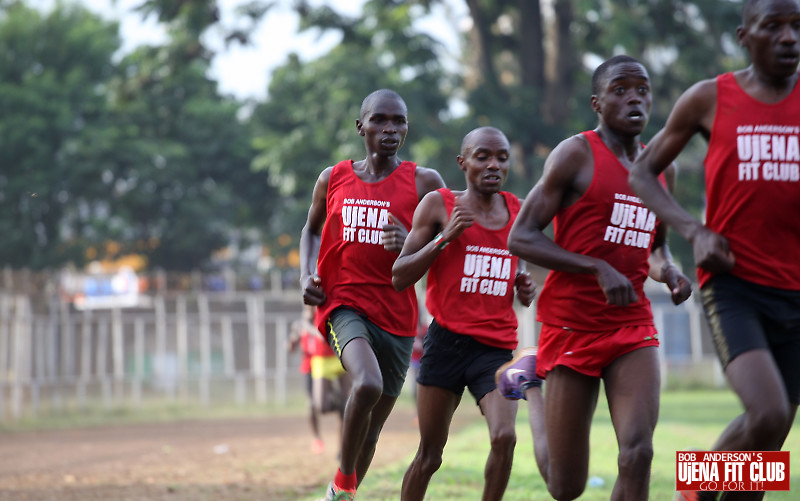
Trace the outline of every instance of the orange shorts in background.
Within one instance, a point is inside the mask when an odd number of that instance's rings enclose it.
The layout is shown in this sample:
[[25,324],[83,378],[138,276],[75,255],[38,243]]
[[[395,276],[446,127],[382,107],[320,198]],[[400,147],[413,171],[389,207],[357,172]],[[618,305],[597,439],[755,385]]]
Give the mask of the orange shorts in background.
[[658,333],[653,325],[628,326],[605,331],[586,331],[544,324],[540,333],[538,345],[536,365],[536,375],[544,380],[548,372],[560,364],[581,373],[593,377],[601,377],[603,369],[619,357],[636,349],[652,346],[659,346]]

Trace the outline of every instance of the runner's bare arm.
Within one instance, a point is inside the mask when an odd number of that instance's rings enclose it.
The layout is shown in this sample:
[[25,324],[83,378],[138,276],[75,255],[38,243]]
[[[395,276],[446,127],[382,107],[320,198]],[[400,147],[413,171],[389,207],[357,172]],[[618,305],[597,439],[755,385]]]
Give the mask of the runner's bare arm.
[[316,267],[321,241],[321,234],[327,215],[327,190],[332,168],[330,166],[321,173],[315,185],[312,197],[312,202],[309,209],[306,223],[301,232],[299,253],[300,253],[301,287],[303,291],[304,303],[317,306],[323,304],[326,298],[320,279],[316,272]]
[[447,224],[447,213],[441,195],[435,191],[425,196],[415,211],[412,224],[412,228],[407,237],[399,256],[393,265],[392,274],[392,283],[396,290],[401,291],[417,282],[425,273],[442,250],[440,243],[433,243],[434,236]]

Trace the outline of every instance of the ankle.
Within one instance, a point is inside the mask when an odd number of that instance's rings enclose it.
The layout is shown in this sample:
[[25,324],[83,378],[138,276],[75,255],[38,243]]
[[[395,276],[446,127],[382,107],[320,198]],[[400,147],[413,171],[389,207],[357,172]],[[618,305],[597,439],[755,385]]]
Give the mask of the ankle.
[[355,490],[357,486],[357,475],[355,471],[350,474],[343,474],[340,468],[335,475],[334,482],[335,486],[342,489],[351,490]]

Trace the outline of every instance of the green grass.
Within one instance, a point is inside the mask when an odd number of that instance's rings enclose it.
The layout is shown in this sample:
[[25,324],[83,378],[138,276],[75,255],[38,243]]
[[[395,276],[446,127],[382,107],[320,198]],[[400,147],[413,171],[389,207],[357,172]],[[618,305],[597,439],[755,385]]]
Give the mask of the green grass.
[[81,407],[75,404],[70,405],[60,411],[44,412],[37,416],[24,416],[18,420],[0,421],[0,433],[61,429],[84,428],[146,423],[153,423],[192,419],[208,420],[234,418],[262,418],[266,415],[295,415],[305,413],[307,404],[304,395],[282,404],[258,404],[251,402],[245,405],[233,404],[216,404],[212,406],[206,406],[196,402],[187,402],[176,399],[149,399],[138,406],[126,405],[118,405],[107,407],[99,403],[94,403]]
[[[652,466],[650,500],[655,501],[669,501],[674,497],[675,471],[675,450],[709,449],[719,434],[733,417],[740,413],[740,406],[730,391],[685,391],[680,392],[667,392],[662,395],[660,418],[654,437],[655,454]],[[436,500],[474,500],[480,498],[483,485],[483,469],[488,451],[488,438],[484,421],[480,418],[464,429],[451,435],[445,450],[442,468],[434,475],[425,499]],[[601,477],[605,484],[600,487],[587,487],[580,499],[588,501],[609,500],[616,474],[617,446],[605,400],[601,396],[593,423],[591,438],[590,477]],[[532,441],[527,422],[527,408],[523,403],[518,414],[517,428],[518,440],[513,469],[504,500],[509,501],[551,500],[533,459]],[[371,470],[359,490],[360,497],[373,501],[398,500],[402,477],[411,459],[411,455],[386,468]],[[794,492],[771,492],[766,495],[767,500],[784,500],[797,499],[800,488],[800,473],[796,468],[790,482]],[[800,435],[793,429],[783,450],[800,451]],[[466,399],[461,407],[469,407]]]

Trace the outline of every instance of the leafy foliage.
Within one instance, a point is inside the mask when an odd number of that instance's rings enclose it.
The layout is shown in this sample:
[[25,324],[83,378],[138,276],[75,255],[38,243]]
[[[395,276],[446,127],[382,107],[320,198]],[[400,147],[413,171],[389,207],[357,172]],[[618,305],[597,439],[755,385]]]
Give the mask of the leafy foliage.
[[[280,188],[284,205],[281,217],[273,219],[272,233],[298,235],[302,226],[316,179],[324,168],[344,159],[360,159],[365,152],[355,126],[362,100],[372,91],[381,88],[393,88],[401,94],[408,105],[410,131],[401,156],[425,166],[436,167],[441,171],[454,170],[463,183],[463,175],[454,166],[460,137],[445,125],[448,104],[446,94],[454,85],[454,80],[446,77],[437,60],[437,43],[428,36],[414,32],[412,26],[417,9],[401,2],[384,9],[385,2],[367,2],[361,18],[351,19],[340,16],[327,7],[315,8],[300,5],[304,29],[327,28],[341,31],[343,41],[322,58],[305,64],[295,55],[273,74],[267,101],[256,108],[252,118],[257,130],[254,142],[259,153],[254,162],[255,168],[269,172],[272,185]],[[290,245],[298,245],[295,238]]]
[[85,233],[79,230],[76,221],[81,218],[88,227],[95,223],[94,218],[80,215],[87,201],[103,195],[93,177],[91,166],[76,160],[82,145],[101,135],[107,112],[105,105],[104,84],[113,72],[111,57],[119,45],[116,25],[103,22],[82,8],[61,6],[46,16],[15,2],[9,6],[0,20],[0,118],[0,230],[4,237],[0,252],[0,263],[13,266],[41,268],[73,259],[80,261],[83,249],[89,244]]
[[[216,0],[143,0],[137,12],[160,20],[169,35],[163,46],[140,48],[120,60],[118,27],[78,5],[58,2],[48,14],[31,9],[21,0],[0,1],[0,229],[6,240],[0,248],[0,265],[41,268],[78,264],[109,249],[144,254],[150,266],[189,270],[207,264],[213,252],[257,228],[274,255],[294,250],[317,176],[327,165],[364,154],[355,126],[361,100],[372,90],[385,87],[396,89],[408,103],[411,128],[401,156],[440,171],[449,186],[463,188],[463,176],[454,163],[462,136],[474,126],[492,124],[506,131],[514,149],[514,167],[506,188],[523,197],[540,175],[545,156],[564,137],[595,126],[596,118],[588,106],[590,73],[601,60],[623,51],[641,60],[650,70],[655,95],[649,135],[661,128],[677,96],[693,82],[745,64],[733,32],[739,21],[741,1],[695,0],[464,0],[472,25],[462,33],[461,67],[448,72],[439,42],[418,30],[418,21],[436,7],[461,0],[368,0],[356,17],[343,16],[324,2],[294,1],[303,31],[338,33],[341,42],[322,57],[307,62],[292,54],[273,75],[265,102],[244,103],[220,96],[207,71],[215,55],[203,41],[211,28],[229,43],[247,44],[257,25],[279,2],[256,0],[241,5],[233,28],[221,24]],[[704,145],[698,140],[680,157],[679,200],[699,217],[703,207],[702,164]],[[687,245],[676,250],[685,267],[692,265]],[[454,116],[456,102],[465,113]]]
[[[47,16],[15,3],[0,24],[0,44],[6,57],[0,60],[0,105],[4,111],[0,126],[0,162],[5,167],[0,175],[0,228],[8,238],[0,250],[0,263],[13,266],[56,267],[71,262],[81,265],[88,257],[104,257],[105,249],[142,254],[151,265],[176,270],[195,269],[207,262],[212,252],[230,243],[240,229],[257,224],[272,214],[275,200],[265,174],[251,171],[252,147],[249,126],[237,119],[240,103],[218,96],[215,83],[206,77],[210,57],[199,43],[197,20],[190,22],[188,30],[175,20],[170,43],[162,47],[144,47],[115,64],[112,57],[119,47],[117,28],[78,6],[59,5]],[[193,4],[188,12],[195,13],[198,7]]]

